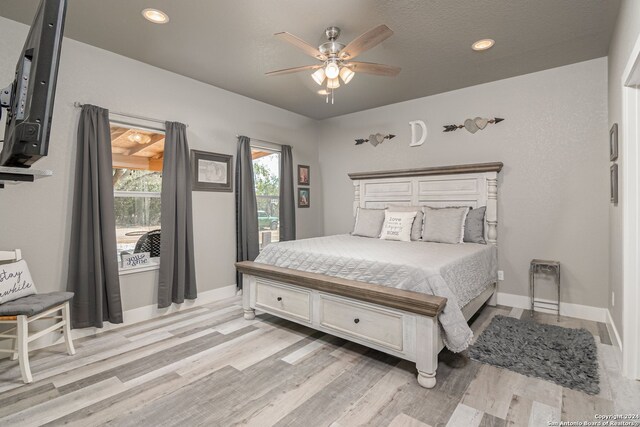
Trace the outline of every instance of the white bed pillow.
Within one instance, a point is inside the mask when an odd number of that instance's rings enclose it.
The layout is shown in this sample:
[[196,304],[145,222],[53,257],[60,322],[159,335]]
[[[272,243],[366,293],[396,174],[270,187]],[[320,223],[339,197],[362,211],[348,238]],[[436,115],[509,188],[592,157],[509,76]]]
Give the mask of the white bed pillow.
[[388,210],[385,211],[385,216],[380,239],[402,241],[411,241],[411,236],[412,226],[418,212],[395,212]]
[[424,211],[425,215],[422,236],[422,241],[457,244],[463,242],[466,217],[471,207],[457,207],[435,208],[425,206]]
[[353,236],[357,236],[375,238],[379,238],[385,216],[385,209],[376,209],[358,208],[354,228],[352,234]]
[[389,205],[386,209],[392,212],[418,212],[413,223],[411,231],[411,241],[420,241],[421,237],[423,225],[424,214],[423,210],[421,206],[411,206]]
[[31,295],[36,293],[36,289],[30,274],[27,264],[24,259],[19,261],[0,265],[0,304]]

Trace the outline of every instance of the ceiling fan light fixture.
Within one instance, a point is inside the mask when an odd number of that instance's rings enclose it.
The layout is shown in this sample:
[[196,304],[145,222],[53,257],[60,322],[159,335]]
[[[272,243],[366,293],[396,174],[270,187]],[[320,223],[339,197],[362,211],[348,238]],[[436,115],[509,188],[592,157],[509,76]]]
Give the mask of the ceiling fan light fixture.
[[128,140],[134,143],[140,144],[144,145],[150,142],[151,138],[149,135],[142,134],[137,132],[135,132],[128,136]]
[[329,62],[325,68],[324,70],[325,74],[328,79],[336,79],[338,76],[340,72],[339,66],[334,62]]
[[157,9],[148,8],[141,11],[144,18],[153,23],[160,24],[164,24],[169,22],[169,17],[166,13],[162,11]]
[[325,71],[323,68],[319,68],[311,75],[313,79],[318,85],[322,85],[325,79]]
[[476,51],[482,51],[490,49],[495,43],[496,42],[492,39],[482,39],[477,41],[472,45],[472,49]]
[[347,84],[351,81],[355,74],[352,70],[347,67],[342,67],[340,71],[340,76],[345,84]]
[[327,82],[327,88],[330,89],[336,89],[340,87],[340,83],[338,78],[332,78],[334,79],[329,79]]

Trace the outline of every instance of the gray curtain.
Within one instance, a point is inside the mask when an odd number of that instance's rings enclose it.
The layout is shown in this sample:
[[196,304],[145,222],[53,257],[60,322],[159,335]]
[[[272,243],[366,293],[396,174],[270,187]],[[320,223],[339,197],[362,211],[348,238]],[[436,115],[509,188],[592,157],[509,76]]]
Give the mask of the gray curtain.
[[279,241],[296,240],[296,220],[295,216],[296,210],[294,195],[293,163],[291,146],[283,144],[280,159],[280,169],[281,173],[280,182],[279,207],[280,232]]
[[118,267],[115,223],[112,162],[109,116],[108,110],[90,105],[84,105],[81,112],[78,128],[74,194],[71,229],[71,238],[69,254],[68,290],[75,293],[71,306],[72,328],[102,327],[105,320],[114,323],[123,323]]
[[184,124],[173,122],[165,122],[166,129],[162,180],[161,203],[161,230],[162,228],[158,296],[158,307],[163,308],[175,303],[183,303],[185,299],[196,299],[197,294],[194,255],[192,209],[190,153]]
[[[236,210],[237,261],[253,261],[259,255],[259,237],[257,211],[257,206],[254,182],[253,165],[250,143],[250,138],[241,135],[238,139],[238,147],[236,159],[235,182]],[[237,272],[237,286],[242,289],[242,275]]]

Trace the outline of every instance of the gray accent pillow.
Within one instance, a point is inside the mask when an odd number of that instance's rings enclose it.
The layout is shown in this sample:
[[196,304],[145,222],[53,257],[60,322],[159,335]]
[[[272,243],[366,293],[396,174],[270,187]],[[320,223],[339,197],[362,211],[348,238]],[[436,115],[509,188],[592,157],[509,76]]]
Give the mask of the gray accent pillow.
[[465,220],[470,207],[457,207],[435,208],[424,206],[425,216],[422,237],[423,241],[458,244],[463,242]]
[[467,215],[465,224],[464,237],[464,242],[486,244],[484,237],[484,219],[486,211],[486,206],[475,208],[476,209],[471,209]]
[[393,212],[418,212],[413,223],[411,231],[411,241],[417,241],[421,239],[423,224],[424,214],[423,210],[421,206],[411,206],[389,205],[386,210]]
[[379,238],[385,217],[385,209],[376,209],[358,208],[354,229],[351,235],[364,237]]

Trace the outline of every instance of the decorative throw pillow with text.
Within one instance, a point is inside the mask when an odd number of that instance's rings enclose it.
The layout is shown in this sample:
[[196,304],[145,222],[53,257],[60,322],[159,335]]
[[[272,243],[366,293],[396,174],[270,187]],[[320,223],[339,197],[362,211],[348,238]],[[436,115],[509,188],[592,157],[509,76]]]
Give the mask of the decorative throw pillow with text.
[[36,289],[30,274],[27,264],[25,260],[21,260],[13,263],[0,265],[0,304],[34,294],[36,294]]
[[385,212],[385,217],[380,238],[386,240],[409,241],[411,240],[411,234],[412,226],[418,212],[394,212],[387,210]]

